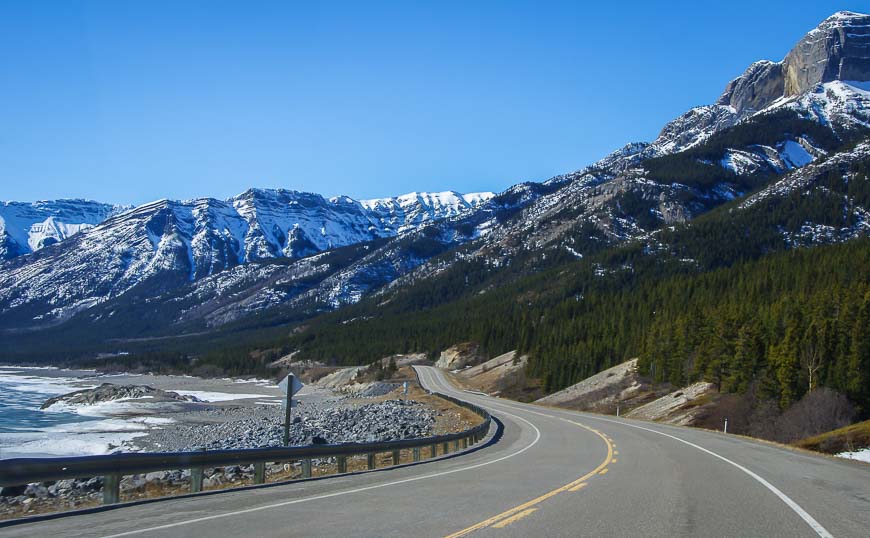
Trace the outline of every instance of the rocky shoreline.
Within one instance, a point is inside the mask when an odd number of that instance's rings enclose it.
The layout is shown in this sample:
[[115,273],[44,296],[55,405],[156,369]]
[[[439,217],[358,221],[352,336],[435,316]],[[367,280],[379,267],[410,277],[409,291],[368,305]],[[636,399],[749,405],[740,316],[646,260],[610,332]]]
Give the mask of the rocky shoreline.
[[[162,393],[150,387],[114,386],[104,384],[89,391],[80,391],[51,399],[46,405],[98,405],[122,399],[129,401],[139,396],[185,400],[198,406],[167,414],[172,421],[151,429],[131,442],[128,448],[136,451],[157,452],[256,448],[282,445],[284,411],[282,406],[246,403],[213,405],[173,394]],[[393,387],[384,384],[369,397],[357,395],[350,397],[321,392],[311,399],[302,398],[293,409],[290,430],[291,445],[379,442],[432,435],[439,412],[428,405],[412,400],[391,399],[383,394]],[[102,477],[85,480],[66,480],[0,489],[0,519],[50,511],[74,509],[100,504]],[[168,470],[124,477],[121,483],[122,499],[133,499],[156,494],[170,494],[189,491],[190,470]],[[203,487],[207,489],[229,484],[236,486],[251,483],[253,479],[253,465],[206,469]],[[268,467],[269,474],[289,477],[298,472],[298,464],[274,464]],[[330,460],[314,461],[315,466],[331,464]]]
[[[435,421],[435,412],[426,406],[413,401],[395,400],[361,404],[349,403],[345,400],[303,402],[293,408],[290,430],[290,444],[294,446],[317,444],[353,443],[372,442],[429,436]],[[147,436],[134,440],[135,445],[146,451],[185,451],[205,448],[210,450],[255,448],[282,445],[284,410],[282,406],[260,406],[211,409],[187,413],[188,419],[150,432]]]

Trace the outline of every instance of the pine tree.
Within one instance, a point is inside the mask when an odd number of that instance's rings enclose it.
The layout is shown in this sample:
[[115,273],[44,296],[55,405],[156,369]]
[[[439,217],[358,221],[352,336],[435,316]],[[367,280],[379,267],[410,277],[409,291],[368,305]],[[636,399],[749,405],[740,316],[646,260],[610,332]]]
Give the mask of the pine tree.
[[848,362],[847,389],[849,396],[866,412],[870,407],[870,292],[865,297],[856,317],[851,336],[851,350]]
[[774,348],[773,363],[774,363],[779,392],[780,406],[783,410],[789,407],[798,399],[798,363],[797,352],[798,330],[795,324],[786,328],[786,333],[782,342]]

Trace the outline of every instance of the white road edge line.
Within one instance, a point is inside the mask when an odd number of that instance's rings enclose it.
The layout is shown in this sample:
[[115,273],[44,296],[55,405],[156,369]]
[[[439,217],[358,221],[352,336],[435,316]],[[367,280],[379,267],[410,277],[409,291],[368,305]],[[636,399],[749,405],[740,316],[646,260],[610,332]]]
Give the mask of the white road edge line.
[[762,477],[744,466],[699,445],[672,435],[649,428],[625,422],[612,420],[598,417],[583,415],[583,418],[608,422],[619,425],[626,426],[650,432],[667,437],[697,449],[721,460],[733,466],[742,471],[757,481],[778,497],[793,511],[799,516],[822,538],[833,538],[832,534],[798,504],[784,493]]
[[[797,503],[762,477],[749,469],[731,460],[697,444],[657,430],[621,421],[586,415],[581,415],[582,418],[587,418],[635,428],[664,436],[690,446],[715,457],[739,469],[761,484],[779,498],[793,511],[800,517],[822,538],[833,538],[831,533]],[[561,417],[529,409],[525,409],[526,405],[511,405],[515,402],[508,402],[499,398],[487,397],[487,403],[492,407],[501,408],[503,412],[505,407],[514,411],[524,411],[541,416],[563,420],[567,420]],[[554,411],[559,414],[570,413],[567,411]],[[492,404],[491,399],[503,404]]]
[[457,469],[408,478],[401,480],[316,496],[277,503],[241,510],[212,515],[189,520],[104,536],[103,538],[117,538],[161,530],[212,520],[281,507],[296,504],[356,493],[422,480],[429,479],[478,468],[500,462],[523,453],[538,443],[541,437],[541,432],[536,426],[524,418],[502,411],[504,414],[529,424],[535,431],[535,438],[530,444],[515,452],[497,459]]

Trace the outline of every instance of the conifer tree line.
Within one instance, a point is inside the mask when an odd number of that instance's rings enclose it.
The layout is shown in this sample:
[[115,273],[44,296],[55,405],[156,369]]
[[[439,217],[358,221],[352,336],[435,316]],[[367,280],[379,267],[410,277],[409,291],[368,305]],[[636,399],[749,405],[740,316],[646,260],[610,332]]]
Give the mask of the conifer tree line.
[[366,363],[394,353],[428,352],[433,356],[457,342],[475,341],[491,356],[515,349],[530,356],[527,374],[542,379],[545,391],[556,391],[621,362],[638,356],[641,372],[679,387],[702,379],[715,383],[722,391],[740,393],[752,386],[785,409],[815,387],[827,387],[847,395],[866,417],[870,411],[870,361],[867,338],[870,273],[870,239],[860,237],[840,244],[815,246],[802,233],[807,222],[837,230],[855,225],[854,204],[870,207],[870,186],[867,162],[823,177],[812,191],[770,198],[746,210],[734,211],[734,204],[717,209],[685,226],[660,232],[659,239],[666,251],[650,255],[648,245],[637,243],[607,250],[577,262],[551,255],[552,264],[520,278],[492,268],[479,261],[462,261],[436,279],[419,283],[406,291],[364,302],[313,320],[284,346],[287,351],[300,349],[302,357],[348,364]]
[[[842,261],[839,254],[828,253],[828,259],[808,255],[779,257],[759,263],[749,270],[730,275],[733,271],[718,272],[688,281],[681,279],[660,288],[660,305],[642,343],[638,368],[658,381],[667,381],[677,386],[701,380],[712,382],[722,391],[742,393],[757,382],[761,397],[775,399],[785,410],[807,393],[823,385],[845,394],[863,410],[870,410],[870,349],[868,342],[870,326],[870,288],[867,275],[870,261],[865,252],[847,252],[855,255],[860,263],[835,264]],[[863,271],[864,275],[849,272]]]
[[[677,387],[702,380],[712,382],[724,393],[749,394],[784,410],[815,389],[826,388],[847,396],[865,418],[870,416],[870,359],[868,355],[868,286],[870,282],[870,243],[857,208],[870,208],[870,162],[843,162],[787,196],[768,196],[748,209],[740,207],[741,199],[716,208],[684,225],[659,229],[650,239],[610,247],[594,224],[581,220],[565,235],[565,244],[585,254],[580,261],[559,243],[544,251],[517,249],[508,264],[494,264],[482,257],[456,255],[437,276],[418,280],[411,285],[386,289],[353,305],[311,318],[303,313],[287,319],[282,312],[267,313],[195,339],[138,344],[142,352],[131,358],[103,360],[101,366],[139,361],[143,370],[163,367],[205,375],[274,375],[271,362],[289,353],[335,365],[364,365],[397,353],[427,353],[433,358],[455,343],[476,342],[489,358],[515,349],[529,357],[526,375],[541,380],[544,391],[553,392],[636,356],[642,374]],[[694,158],[714,158],[723,148],[758,139],[759,126],[731,129],[695,151]],[[648,199],[628,190],[619,203],[627,218],[646,218],[644,228],[654,228]],[[674,158],[654,164],[659,172],[680,175],[685,159]],[[770,143],[783,138],[781,125],[766,135]],[[807,123],[796,119],[787,130],[805,129]],[[700,185],[710,185],[714,178],[698,176]],[[706,164],[697,173],[720,173]],[[820,140],[824,131],[812,132]],[[837,140],[824,140],[832,148]]]

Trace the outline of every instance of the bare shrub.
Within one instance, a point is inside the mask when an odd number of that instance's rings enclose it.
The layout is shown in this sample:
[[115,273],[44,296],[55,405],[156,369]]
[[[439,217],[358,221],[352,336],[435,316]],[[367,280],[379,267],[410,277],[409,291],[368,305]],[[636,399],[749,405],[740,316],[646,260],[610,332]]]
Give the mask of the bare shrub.
[[722,430],[726,419],[728,420],[728,431],[737,434],[747,434],[749,428],[752,409],[751,398],[746,394],[742,395],[732,394],[722,394],[716,400],[715,404],[706,409],[703,415],[699,416],[694,425],[704,428],[718,430]]
[[776,401],[772,399],[758,399],[750,417],[750,424],[747,433],[751,436],[769,440],[776,440],[778,437],[777,423],[780,416],[780,412],[779,407]]
[[729,432],[778,442],[789,443],[840,428],[850,424],[856,415],[856,411],[845,395],[825,387],[819,388],[807,394],[784,412],[780,412],[779,406],[774,399],[761,397],[757,384],[752,384],[747,392],[741,395],[725,394],[718,398],[715,405],[706,410],[694,425],[711,429],[721,430],[727,417]]
[[831,389],[823,387],[808,393],[798,402],[785,411],[777,422],[777,440],[783,442],[791,442],[846,426],[851,423],[856,413],[855,409],[844,395]]

